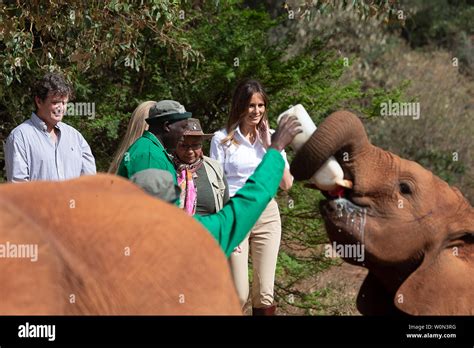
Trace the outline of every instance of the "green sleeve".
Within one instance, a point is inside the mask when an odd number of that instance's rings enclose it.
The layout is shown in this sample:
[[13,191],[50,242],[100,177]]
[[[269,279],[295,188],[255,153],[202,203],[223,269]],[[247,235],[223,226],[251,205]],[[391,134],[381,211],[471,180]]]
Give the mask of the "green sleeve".
[[193,216],[212,234],[219,244],[228,258],[236,246],[238,246],[245,238],[271,200],[276,194],[280,183],[282,179],[285,163],[282,156],[276,149],[270,148],[253,174],[247,181],[245,185],[230,199],[218,213],[204,216]]

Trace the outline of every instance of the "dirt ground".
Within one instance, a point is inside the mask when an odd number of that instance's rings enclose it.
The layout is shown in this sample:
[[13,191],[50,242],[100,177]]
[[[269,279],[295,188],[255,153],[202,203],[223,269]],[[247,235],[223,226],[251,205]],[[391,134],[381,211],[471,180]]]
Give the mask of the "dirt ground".
[[[320,300],[321,308],[313,309],[299,308],[292,303],[291,298],[280,299],[276,314],[283,315],[360,315],[355,304],[358,291],[368,271],[364,268],[351,265],[345,262],[340,265],[333,266],[322,272],[314,276],[300,280],[294,287],[297,290],[308,294],[318,291],[321,293]],[[251,316],[251,307],[247,304],[244,313]]]
[[277,312],[278,315],[360,315],[355,305],[358,291],[368,271],[364,268],[351,265],[345,262],[340,265],[333,266],[315,276],[303,279],[295,285],[296,289],[305,293],[311,293],[317,291],[321,292],[321,308],[307,310],[307,309],[295,307],[288,303],[282,302]]

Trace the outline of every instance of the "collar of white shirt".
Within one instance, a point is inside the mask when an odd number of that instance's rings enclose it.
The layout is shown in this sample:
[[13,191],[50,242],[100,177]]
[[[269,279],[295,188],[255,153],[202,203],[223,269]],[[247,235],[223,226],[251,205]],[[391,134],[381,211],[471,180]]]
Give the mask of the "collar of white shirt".
[[236,133],[239,137],[241,142],[243,142],[247,145],[251,147],[254,147],[259,145],[263,147],[258,133],[257,132],[257,137],[254,143],[255,144],[251,144],[249,140],[243,135],[240,129],[240,126],[237,126],[236,131]]
[[[32,122],[35,127],[41,131],[47,132],[47,126],[45,122],[38,116],[37,116],[35,112],[32,112],[31,119]],[[54,127],[60,130],[61,130],[61,122],[58,122]]]

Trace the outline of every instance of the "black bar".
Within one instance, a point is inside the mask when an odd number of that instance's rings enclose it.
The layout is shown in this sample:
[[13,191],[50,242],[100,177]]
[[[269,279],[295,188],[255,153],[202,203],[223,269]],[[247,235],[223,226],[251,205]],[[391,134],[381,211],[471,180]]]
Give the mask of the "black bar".
[[[40,316],[0,316],[0,348],[6,348],[16,345],[24,345],[91,344],[126,344],[135,345],[139,343],[160,344],[237,344],[241,343],[270,344],[278,343],[291,345],[304,343],[317,344],[341,344],[349,346],[357,344],[379,344],[428,346],[441,345],[474,347],[474,317],[336,317],[301,317],[289,316],[267,317],[202,317],[114,316],[58,316],[54,317]],[[19,337],[19,327],[27,323],[37,325],[55,325],[55,340],[50,342],[47,338]],[[456,338],[438,337],[407,338],[407,334],[435,335],[456,334]],[[435,325],[444,325],[442,328]]]

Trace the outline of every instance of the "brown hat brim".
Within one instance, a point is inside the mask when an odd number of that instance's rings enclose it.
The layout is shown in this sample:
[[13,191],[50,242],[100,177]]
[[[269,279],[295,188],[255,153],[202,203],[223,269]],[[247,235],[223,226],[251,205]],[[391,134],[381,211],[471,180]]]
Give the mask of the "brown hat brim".
[[185,131],[183,134],[183,136],[198,136],[206,140],[210,139],[215,135],[213,134],[205,134],[201,131]]

